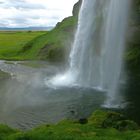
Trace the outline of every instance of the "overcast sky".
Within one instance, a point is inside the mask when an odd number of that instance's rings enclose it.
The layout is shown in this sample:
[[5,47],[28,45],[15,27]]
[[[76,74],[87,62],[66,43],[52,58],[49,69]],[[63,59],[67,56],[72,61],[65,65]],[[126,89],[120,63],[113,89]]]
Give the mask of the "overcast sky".
[[68,16],[72,15],[72,11],[73,5],[79,0],[0,0],[0,27],[19,27],[40,26],[53,26],[64,18]]

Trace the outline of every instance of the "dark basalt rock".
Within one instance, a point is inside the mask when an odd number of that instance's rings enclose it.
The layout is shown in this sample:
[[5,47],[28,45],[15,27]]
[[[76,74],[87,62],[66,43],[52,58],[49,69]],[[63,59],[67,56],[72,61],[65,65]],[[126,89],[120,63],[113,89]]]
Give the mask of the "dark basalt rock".
[[84,118],[80,118],[82,119],[79,119],[79,123],[82,124],[87,124],[88,123],[88,119]]

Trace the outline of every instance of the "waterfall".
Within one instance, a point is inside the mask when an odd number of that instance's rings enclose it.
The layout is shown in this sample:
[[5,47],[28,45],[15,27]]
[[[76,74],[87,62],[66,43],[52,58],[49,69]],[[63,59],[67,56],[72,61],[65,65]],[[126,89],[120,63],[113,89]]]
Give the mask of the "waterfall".
[[99,89],[106,90],[107,92],[107,98],[106,105],[111,106],[116,98],[120,77],[123,61],[123,57],[125,45],[125,37],[130,2],[129,0],[83,0],[79,15],[78,25],[76,34],[72,49],[70,55],[70,65],[69,70],[64,74],[60,74],[55,77],[50,81],[55,85],[78,85],[84,87],[91,87]]

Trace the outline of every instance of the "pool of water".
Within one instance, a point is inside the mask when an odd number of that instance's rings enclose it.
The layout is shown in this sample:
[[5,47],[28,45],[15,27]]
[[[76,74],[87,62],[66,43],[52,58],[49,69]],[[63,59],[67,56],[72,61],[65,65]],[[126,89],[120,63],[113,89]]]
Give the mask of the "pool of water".
[[[4,79],[0,77],[0,123],[8,124],[10,126],[24,130],[29,129],[42,124],[46,123],[56,123],[66,118],[77,119],[86,118],[95,110],[102,106],[106,98],[106,93],[92,88],[84,88],[76,86],[66,87],[49,87],[45,85],[46,77],[49,79],[52,75],[54,75],[59,72],[64,70],[65,68],[51,65],[46,62],[14,62],[0,61],[0,70],[9,74],[10,76]],[[131,94],[131,90],[122,96],[124,96],[124,104],[128,104],[125,108],[121,109],[117,109],[117,111],[121,111],[131,118],[138,122],[140,116],[139,114],[140,110],[138,106],[140,106],[139,99],[139,95],[137,91],[135,94]]]

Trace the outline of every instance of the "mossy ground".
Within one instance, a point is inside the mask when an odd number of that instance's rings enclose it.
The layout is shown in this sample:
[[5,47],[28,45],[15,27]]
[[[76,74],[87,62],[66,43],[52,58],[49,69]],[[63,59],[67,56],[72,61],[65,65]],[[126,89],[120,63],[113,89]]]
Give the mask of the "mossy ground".
[[[113,112],[104,111],[98,110],[88,119],[86,123],[81,123],[81,121],[75,121],[65,120],[55,125],[44,125],[29,131],[25,132],[14,130],[8,127],[9,126],[0,125],[0,139],[3,140],[140,140],[140,132],[139,128],[135,122],[126,120],[128,121],[125,125],[121,125],[121,130],[117,128],[114,128],[115,124],[116,124],[120,121],[126,121],[120,114]],[[105,121],[110,123],[106,123],[106,126],[104,126]]]

